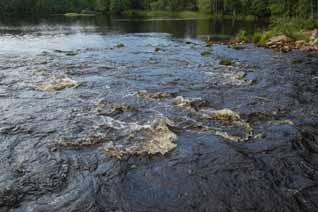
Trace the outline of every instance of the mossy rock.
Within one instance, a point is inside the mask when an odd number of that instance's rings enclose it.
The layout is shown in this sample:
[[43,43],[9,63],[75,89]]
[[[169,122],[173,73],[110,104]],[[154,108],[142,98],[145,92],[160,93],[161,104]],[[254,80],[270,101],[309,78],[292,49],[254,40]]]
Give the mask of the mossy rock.
[[118,48],[124,48],[126,46],[122,43],[118,44],[115,46]]
[[300,59],[296,59],[292,61],[292,64],[296,64],[294,65],[298,64],[302,64],[303,62],[304,61]]
[[234,66],[235,64],[235,63],[232,59],[228,58],[222,58],[219,63],[220,65],[227,66]]
[[211,55],[211,52],[207,51],[203,51],[205,52],[201,52],[201,56],[207,57],[207,56]]
[[231,44],[227,47],[237,50],[242,50],[246,48],[245,46],[237,44]]

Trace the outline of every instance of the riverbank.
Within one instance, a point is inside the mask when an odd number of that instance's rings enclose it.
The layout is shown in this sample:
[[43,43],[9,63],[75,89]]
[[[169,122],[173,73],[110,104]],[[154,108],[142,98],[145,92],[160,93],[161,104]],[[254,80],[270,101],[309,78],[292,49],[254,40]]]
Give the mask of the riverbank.
[[282,51],[286,52],[295,49],[299,49],[303,51],[318,51],[318,22],[313,20],[295,19],[278,18],[278,19],[273,20],[268,29],[250,34],[244,31],[239,32],[231,41],[232,44],[240,44],[245,43],[252,42],[259,46],[270,48],[275,50]]

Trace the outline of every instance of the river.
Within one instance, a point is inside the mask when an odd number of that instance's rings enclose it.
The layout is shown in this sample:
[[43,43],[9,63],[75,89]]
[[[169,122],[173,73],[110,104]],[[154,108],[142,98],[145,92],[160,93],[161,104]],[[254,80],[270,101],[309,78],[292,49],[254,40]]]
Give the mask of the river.
[[53,17],[44,19],[3,21],[0,26],[0,211],[177,211],[317,211],[318,193],[318,58],[316,53],[307,54],[297,51],[287,53],[277,52],[247,44],[241,49],[233,49],[224,44],[206,45],[206,37],[224,41],[242,30],[253,32],[266,26],[259,23],[223,20],[139,19],[112,19],[100,17],[70,18]]

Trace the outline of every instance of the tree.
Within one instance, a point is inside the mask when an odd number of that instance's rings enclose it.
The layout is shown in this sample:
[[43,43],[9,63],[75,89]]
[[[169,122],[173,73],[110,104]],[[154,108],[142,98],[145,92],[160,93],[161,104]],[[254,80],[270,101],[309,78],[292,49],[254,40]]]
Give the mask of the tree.
[[212,0],[197,0],[197,7],[198,7],[200,11],[208,13],[208,12],[212,12]]

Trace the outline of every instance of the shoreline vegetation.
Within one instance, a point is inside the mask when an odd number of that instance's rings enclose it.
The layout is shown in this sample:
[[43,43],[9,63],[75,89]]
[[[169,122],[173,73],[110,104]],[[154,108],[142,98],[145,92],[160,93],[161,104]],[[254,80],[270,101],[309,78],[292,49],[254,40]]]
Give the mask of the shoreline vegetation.
[[235,48],[239,48],[240,44],[249,43],[255,43],[257,46],[269,48],[279,51],[286,52],[292,51],[293,49],[297,49],[308,52],[313,51],[318,51],[318,21],[316,20],[293,18],[272,18],[270,26],[266,30],[253,33],[254,34],[249,34],[245,31],[240,31],[235,37],[231,39],[230,44]]
[[139,18],[172,18],[193,19],[210,19],[215,18],[226,19],[239,20],[252,21],[257,20],[257,17],[250,15],[245,16],[243,15],[235,15],[237,16],[230,15],[226,15],[220,14],[216,15],[214,14],[197,11],[184,10],[182,11],[173,11],[153,10],[155,11],[147,10],[127,10],[129,11],[124,11],[121,15],[125,17]]
[[118,0],[14,0],[0,0],[0,17],[16,17],[31,16],[35,14],[43,15],[52,14],[61,14],[66,17],[85,17],[103,15],[112,16],[112,15],[131,18],[158,18],[167,19],[171,18],[186,19],[211,19],[215,18],[247,21],[270,20],[271,24],[267,30],[254,33],[251,35],[243,31],[237,34],[232,40],[232,44],[237,44],[249,42],[253,42],[260,46],[264,46],[274,49],[286,51],[296,48],[310,51],[318,49],[318,41],[315,33],[318,28],[318,0],[217,0]]
[[[252,15],[246,15],[248,16],[240,15],[235,15],[237,16],[229,15],[220,15],[222,14],[217,15],[196,11],[185,10],[183,11],[173,11],[153,10],[155,11],[149,10],[127,10],[119,14],[115,14],[115,17],[139,18],[165,18],[169,19],[169,18],[173,19],[177,18],[184,19],[211,19],[215,18],[220,19],[237,20],[250,21],[254,21],[258,19],[258,18]],[[63,16],[70,17],[101,16],[111,16],[114,14],[105,14],[100,12],[92,11],[82,11],[80,12],[68,12],[60,14],[52,14],[52,16]]]
[[[241,31],[229,41],[229,47],[236,49],[243,49],[242,44],[249,43],[253,43],[261,47],[272,48],[270,49],[286,52],[296,49],[304,51],[318,51],[318,21],[308,19],[296,18],[287,18],[277,17],[268,20],[270,23],[269,28],[263,31],[258,31],[252,34],[249,34],[245,31]],[[255,21],[259,19],[251,15],[246,16],[240,15],[236,16],[226,15],[217,15],[196,11],[167,11],[157,10],[153,11],[143,10],[127,10],[118,15],[119,17],[136,18],[154,18],[175,19],[175,18],[187,20],[188,19],[225,19],[248,21]],[[54,14],[57,15],[62,15],[68,17],[90,17],[104,14],[91,11],[86,11],[84,10],[79,13],[70,12],[63,14]],[[213,41],[211,38],[207,42],[210,46]]]
[[[230,47],[238,50],[243,49],[242,44],[249,43],[253,43],[260,47],[270,48],[277,51],[288,52],[294,49],[298,49],[302,51],[318,51],[318,20],[290,17],[273,17],[266,21],[270,22],[269,27],[265,30],[256,32],[252,34],[249,34],[245,31],[241,31],[237,34],[228,42]],[[178,19],[185,19],[183,20],[192,19],[192,20],[199,19],[226,19],[246,21],[256,21],[260,18],[252,15],[216,15],[209,13],[197,11],[188,11],[190,10],[176,11],[150,10],[126,10],[117,15],[117,17],[134,18],[139,18]],[[67,17],[86,17],[111,15],[98,12],[84,10],[78,13],[74,12],[70,12],[62,14],[54,14],[54,16],[59,15]],[[214,42],[212,37],[207,40],[208,45],[210,45]]]

